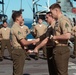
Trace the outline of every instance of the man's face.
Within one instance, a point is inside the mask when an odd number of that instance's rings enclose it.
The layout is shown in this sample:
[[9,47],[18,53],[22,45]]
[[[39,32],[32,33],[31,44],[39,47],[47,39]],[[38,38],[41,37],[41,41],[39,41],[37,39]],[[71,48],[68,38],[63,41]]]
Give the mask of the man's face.
[[5,21],[3,24],[3,27],[7,27],[7,23]]
[[56,9],[50,9],[50,13],[51,12],[53,17],[56,18],[57,18],[57,13]]
[[38,22],[40,25],[42,23],[42,19],[39,19]]
[[17,16],[17,19],[20,23],[21,25],[23,22],[23,18],[21,14],[18,18]]
[[52,19],[51,14],[49,17],[49,13],[48,15],[47,13],[45,18],[48,23],[51,24]]
[[21,24],[22,27],[24,24],[24,19]]

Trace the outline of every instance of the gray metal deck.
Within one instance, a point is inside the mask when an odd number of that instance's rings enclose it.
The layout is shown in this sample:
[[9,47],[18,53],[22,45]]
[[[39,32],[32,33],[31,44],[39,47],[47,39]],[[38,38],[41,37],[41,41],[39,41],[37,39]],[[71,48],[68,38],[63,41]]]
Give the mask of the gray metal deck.
[[[47,61],[43,59],[36,60],[35,61],[32,57],[31,60],[25,60],[24,73],[23,71],[24,75],[49,75],[48,72],[48,70]],[[13,70],[12,65],[12,61],[8,59],[4,59],[1,63],[0,61],[0,75],[12,75]],[[68,66],[69,71],[69,75],[76,75],[76,58],[74,59],[70,58],[69,63],[69,68]],[[5,52],[5,56],[8,56],[8,53],[6,49]]]

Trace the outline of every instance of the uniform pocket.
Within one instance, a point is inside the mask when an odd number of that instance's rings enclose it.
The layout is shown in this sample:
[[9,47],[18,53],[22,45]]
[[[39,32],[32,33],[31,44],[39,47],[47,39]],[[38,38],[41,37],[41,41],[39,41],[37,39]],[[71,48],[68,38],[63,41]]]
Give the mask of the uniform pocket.
[[12,51],[12,55],[16,55],[19,56],[20,54],[20,50],[16,50],[18,49]]
[[69,49],[67,46],[58,46],[54,49],[53,53],[56,54],[60,54],[61,55],[71,51]]
[[61,50],[61,54],[64,54],[71,51],[69,49],[67,46],[64,46]]

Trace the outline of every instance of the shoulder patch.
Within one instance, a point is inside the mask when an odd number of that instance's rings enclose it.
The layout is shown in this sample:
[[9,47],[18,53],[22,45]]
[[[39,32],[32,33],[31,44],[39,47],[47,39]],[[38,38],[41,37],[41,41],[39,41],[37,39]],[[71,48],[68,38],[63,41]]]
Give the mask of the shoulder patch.
[[18,35],[22,34],[20,33],[22,32],[18,31]]
[[65,26],[67,28],[70,26],[66,23]]

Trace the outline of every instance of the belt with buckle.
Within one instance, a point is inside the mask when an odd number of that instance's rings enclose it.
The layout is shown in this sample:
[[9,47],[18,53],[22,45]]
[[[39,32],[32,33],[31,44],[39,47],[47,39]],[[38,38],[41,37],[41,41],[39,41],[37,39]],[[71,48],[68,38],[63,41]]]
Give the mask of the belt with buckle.
[[68,44],[58,44],[55,46],[68,46]]
[[12,47],[15,49],[21,49],[23,48],[19,46],[17,47]]

